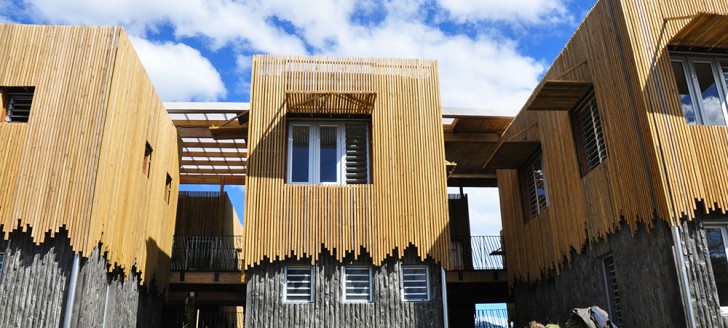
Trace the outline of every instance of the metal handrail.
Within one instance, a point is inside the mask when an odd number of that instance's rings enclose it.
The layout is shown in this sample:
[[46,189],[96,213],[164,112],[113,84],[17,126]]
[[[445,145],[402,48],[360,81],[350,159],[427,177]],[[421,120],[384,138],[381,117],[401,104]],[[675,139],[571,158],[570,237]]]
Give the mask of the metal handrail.
[[223,235],[205,236],[195,235],[193,236],[174,236],[174,241],[172,253],[171,266],[171,271],[242,271],[243,264],[242,253],[242,236],[238,235]]
[[475,328],[500,328],[511,327],[509,318],[509,314],[507,309],[487,309],[483,310],[476,310],[474,315],[475,321]]

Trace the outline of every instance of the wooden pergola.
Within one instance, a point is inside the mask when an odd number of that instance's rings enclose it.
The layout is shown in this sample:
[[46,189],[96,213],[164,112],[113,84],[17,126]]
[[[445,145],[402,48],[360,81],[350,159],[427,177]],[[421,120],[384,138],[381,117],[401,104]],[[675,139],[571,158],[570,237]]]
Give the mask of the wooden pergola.
[[247,171],[247,115],[249,107],[249,103],[165,103],[168,112],[177,130],[180,143],[180,184],[188,184],[244,185]]

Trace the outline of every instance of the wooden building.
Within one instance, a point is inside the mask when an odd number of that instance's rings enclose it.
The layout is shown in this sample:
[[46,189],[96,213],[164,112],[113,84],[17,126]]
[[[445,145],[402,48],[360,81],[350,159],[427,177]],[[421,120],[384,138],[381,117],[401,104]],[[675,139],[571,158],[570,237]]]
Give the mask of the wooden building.
[[297,326],[334,326],[439,327],[443,325],[442,270],[449,262],[448,214],[444,148],[437,65],[428,60],[335,58],[260,55],[254,57],[249,122],[244,244],[247,288],[246,327]]
[[103,322],[113,322],[118,326],[138,326],[159,325],[160,295],[168,282],[179,180],[179,160],[176,130],[123,30],[115,27],[95,27],[0,25],[0,94],[2,98],[0,125],[0,226],[3,238],[0,244],[0,295],[0,327],[98,326]]
[[571,308],[597,305],[609,310],[613,320],[626,327],[666,326],[722,327],[728,324],[728,265],[726,258],[728,192],[724,183],[728,177],[725,155],[728,141],[728,79],[728,1],[599,0],[588,14],[508,129],[485,167],[497,170],[508,272],[516,304],[516,326],[533,319],[565,322]]

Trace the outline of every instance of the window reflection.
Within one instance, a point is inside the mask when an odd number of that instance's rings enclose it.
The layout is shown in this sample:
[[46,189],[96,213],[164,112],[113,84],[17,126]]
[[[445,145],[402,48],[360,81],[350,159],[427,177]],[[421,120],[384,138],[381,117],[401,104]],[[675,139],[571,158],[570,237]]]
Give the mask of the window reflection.
[[292,152],[291,175],[291,182],[309,182],[309,135],[310,131],[308,126],[292,126]]

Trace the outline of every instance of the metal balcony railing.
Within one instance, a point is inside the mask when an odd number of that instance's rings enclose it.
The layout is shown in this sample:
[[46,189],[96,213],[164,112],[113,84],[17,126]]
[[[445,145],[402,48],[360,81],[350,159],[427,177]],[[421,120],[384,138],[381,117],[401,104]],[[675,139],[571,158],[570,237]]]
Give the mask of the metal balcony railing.
[[190,318],[194,321],[192,322],[185,322],[187,316],[182,312],[177,312],[165,313],[161,327],[166,328],[196,327],[203,328],[244,328],[244,312],[209,312],[199,311],[191,314]]
[[475,315],[475,328],[502,328],[511,327],[509,322],[508,309],[488,309],[486,310],[476,310]]
[[171,268],[172,271],[242,271],[242,236],[224,235],[216,236],[175,236],[172,253]]
[[505,269],[504,255],[501,236],[472,236],[459,240],[451,240],[451,268],[454,270],[501,270]]

